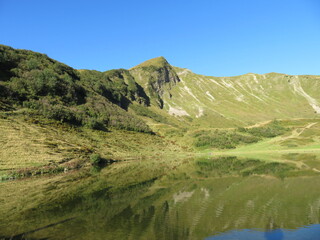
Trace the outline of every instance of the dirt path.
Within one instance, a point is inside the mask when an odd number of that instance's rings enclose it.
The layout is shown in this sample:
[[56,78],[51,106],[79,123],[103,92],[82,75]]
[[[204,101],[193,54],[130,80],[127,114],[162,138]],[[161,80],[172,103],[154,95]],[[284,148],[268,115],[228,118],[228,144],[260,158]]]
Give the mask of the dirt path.
[[246,127],[247,128],[254,128],[261,127],[268,124],[272,122],[274,120],[269,120],[261,122],[260,122],[250,126]]
[[[316,122],[312,122],[314,123],[311,123],[304,127],[294,129],[292,132],[292,135],[285,137],[282,139],[287,139],[295,137],[299,137],[305,130],[310,128],[316,124],[318,123]],[[297,131],[300,130],[302,131]]]
[[[268,150],[256,150],[238,151],[214,153],[216,155],[233,155],[264,154],[278,154],[299,153],[319,153],[320,149],[311,149],[302,148],[298,149],[290,149]],[[271,145],[275,143],[284,141],[292,138],[296,138],[300,136],[304,131],[312,127],[317,124],[317,122],[313,122],[303,127],[295,128],[291,133],[289,136],[281,136],[271,139],[266,143]],[[320,170],[311,167],[305,163],[301,161],[283,160],[283,162],[285,162],[293,164],[297,167],[301,169],[304,167],[308,169],[310,169],[316,172],[320,172]],[[261,126],[268,123],[264,122],[259,124],[254,125],[255,127],[259,125],[260,126]]]

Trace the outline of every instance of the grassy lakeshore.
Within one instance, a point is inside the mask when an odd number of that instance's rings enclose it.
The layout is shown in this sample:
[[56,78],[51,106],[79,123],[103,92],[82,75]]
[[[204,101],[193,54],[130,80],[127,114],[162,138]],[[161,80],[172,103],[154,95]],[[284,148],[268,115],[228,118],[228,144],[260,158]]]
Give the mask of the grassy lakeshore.
[[107,131],[94,130],[83,127],[75,127],[71,125],[48,119],[35,115],[29,115],[25,112],[13,112],[9,113],[1,113],[0,118],[0,127],[2,134],[0,141],[0,177],[3,179],[14,177],[20,177],[34,175],[41,175],[45,173],[57,173],[77,169],[84,167],[90,167],[90,155],[97,154],[103,159],[116,161],[137,160],[146,158],[159,159],[164,157],[177,156],[187,156],[191,151],[187,147],[182,147],[177,143],[159,136],[150,134],[111,129]]
[[[292,161],[285,156],[300,154],[318,155],[320,151],[320,119],[305,119],[277,120],[276,129],[282,129],[278,136],[270,137],[269,131],[274,131],[272,127],[274,123],[268,121],[241,129],[234,128],[197,130],[191,127],[185,134],[180,136],[174,135],[163,136],[159,135],[112,129],[107,131],[95,130],[84,127],[78,127],[45,118],[35,114],[26,109],[17,111],[2,112],[0,116],[0,128],[3,134],[0,147],[0,173],[1,179],[16,178],[35,175],[41,175],[49,173],[54,174],[91,166],[90,157],[96,153],[103,159],[115,161],[122,161],[148,159],[181,159],[191,156],[235,156],[251,158],[257,158],[268,161],[281,161],[288,162]],[[231,141],[236,139],[235,148],[227,149],[212,148],[208,145],[197,147],[199,136],[206,138],[208,134],[211,141],[218,146],[229,146]],[[320,165],[314,160],[310,166],[302,161],[293,163],[300,168],[303,166],[314,171],[320,171]],[[238,136],[244,137],[257,138],[256,142],[247,144],[238,140]],[[218,138],[215,138],[218,130]],[[211,142],[204,142],[205,145]]]

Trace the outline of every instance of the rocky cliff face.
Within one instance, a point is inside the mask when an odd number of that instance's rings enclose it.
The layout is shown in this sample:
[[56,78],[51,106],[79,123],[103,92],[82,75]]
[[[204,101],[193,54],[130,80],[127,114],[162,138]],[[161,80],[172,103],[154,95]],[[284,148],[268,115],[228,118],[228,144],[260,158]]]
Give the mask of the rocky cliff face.
[[162,57],[158,57],[147,61],[131,69],[130,68],[130,72],[137,82],[146,89],[146,91],[151,100],[151,103],[155,104],[162,109],[164,104],[163,99],[164,96],[171,97],[170,91],[180,80],[178,76],[172,66],[168,63],[166,59]]

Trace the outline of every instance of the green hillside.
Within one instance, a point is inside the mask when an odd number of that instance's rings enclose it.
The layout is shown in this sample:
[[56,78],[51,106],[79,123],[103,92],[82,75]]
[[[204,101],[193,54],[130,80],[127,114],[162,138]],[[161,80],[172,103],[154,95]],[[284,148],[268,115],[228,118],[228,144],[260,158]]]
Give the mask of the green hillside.
[[282,74],[272,73],[262,75],[256,74],[248,74],[232,77],[211,77],[194,74],[190,70],[178,68],[174,68],[181,80],[176,87],[171,90],[172,97],[164,99],[165,105],[165,109],[170,113],[179,116],[189,116],[202,124],[207,124],[214,127],[247,126],[261,121],[270,120],[276,118],[310,118],[319,117],[320,111],[320,94],[318,90],[320,86],[320,76],[294,76]]
[[[131,104],[139,104],[143,107],[149,107],[149,111],[156,112],[166,118],[172,116],[177,120],[191,126],[216,128],[246,126],[268,120],[294,118],[314,118],[320,115],[320,96],[319,92],[320,76],[293,76],[284,74],[270,73],[261,75],[252,73],[233,77],[211,77],[196,74],[187,69],[173,67],[162,57],[151,59],[128,70],[121,69],[102,72],[90,70],[75,70],[63,64],[49,58],[45,55],[25,50],[17,50],[1,45],[0,85],[2,102],[7,103],[19,104],[26,107],[42,109],[46,106],[69,112],[69,116],[53,116],[59,120],[77,122],[84,124],[91,118],[107,126],[112,122],[109,118],[114,115],[127,116]],[[101,113],[97,106],[92,106],[92,102],[98,102],[111,108],[114,113]],[[84,116],[76,116],[80,110]],[[95,109],[92,114],[88,109]],[[126,113],[122,111],[117,107],[124,109]],[[157,108],[163,109],[160,113]]]
[[130,101],[136,100],[142,103],[149,102],[140,87],[129,77],[125,78],[126,71],[116,71],[101,73],[94,71],[78,71],[66,65],[49,58],[46,55],[25,50],[16,50],[1,44],[0,49],[0,91],[1,89],[0,100],[1,108],[15,110],[23,108],[28,108],[31,114],[39,114],[48,118],[75,125],[84,126],[95,129],[105,130],[109,128],[123,129],[142,132],[151,132],[150,128],[142,121],[124,110]]
[[79,168],[88,165],[92,154],[100,154],[103,159],[123,159],[187,153],[246,154],[251,151],[261,153],[271,151],[318,151],[320,144],[319,134],[320,94],[320,76],[294,76],[276,73],[260,74],[249,73],[244,75],[231,77],[213,77],[196,74],[187,69],[171,66],[165,58],[160,57],[149,60],[129,69],[118,69],[101,72],[93,70],[76,70],[45,55],[31,51],[14,49],[0,44],[0,127],[3,131],[0,173],[12,175],[20,171],[35,172],[44,167],[50,171]]

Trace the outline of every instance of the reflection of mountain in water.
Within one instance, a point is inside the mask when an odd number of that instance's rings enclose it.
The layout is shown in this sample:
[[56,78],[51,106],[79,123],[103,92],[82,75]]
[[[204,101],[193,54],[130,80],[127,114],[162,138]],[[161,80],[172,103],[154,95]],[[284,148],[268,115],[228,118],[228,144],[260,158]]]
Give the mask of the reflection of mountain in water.
[[[22,216],[10,217],[10,221],[0,223],[0,235],[8,236],[37,229],[65,219],[73,219],[67,222],[30,234],[29,238],[70,239],[136,239],[203,239],[211,235],[216,235],[208,239],[231,239],[230,236],[238,236],[234,239],[270,239],[277,240],[284,239],[292,233],[281,229],[294,229],[309,224],[319,223],[320,200],[319,195],[320,177],[316,176],[302,177],[284,177],[284,173],[297,170],[280,165],[273,165],[274,175],[266,163],[256,160],[240,160],[236,158],[188,160],[178,168],[174,170],[168,170],[170,165],[156,162],[145,166],[143,162],[135,163],[115,164],[103,170],[97,175],[81,174],[81,180],[75,181],[78,176],[68,175],[55,183],[56,188],[52,189],[50,185],[46,185],[34,199],[41,201],[41,211],[36,209],[22,209]],[[65,200],[56,203],[51,201],[57,194]],[[254,229],[266,229],[266,232],[236,229]],[[266,169],[268,176],[264,173],[260,169]],[[303,229],[295,230],[298,235]],[[318,225],[310,227],[315,231]],[[262,175],[258,176],[258,169]],[[50,189],[46,193],[43,189]]]

